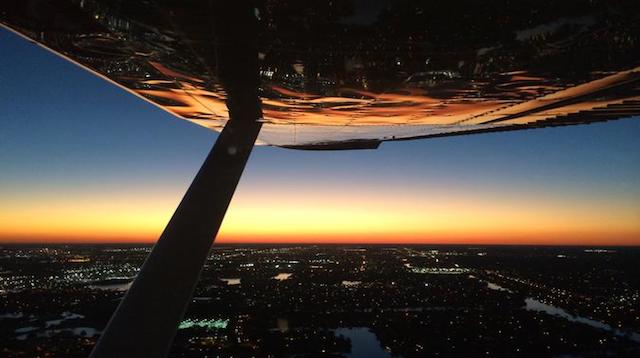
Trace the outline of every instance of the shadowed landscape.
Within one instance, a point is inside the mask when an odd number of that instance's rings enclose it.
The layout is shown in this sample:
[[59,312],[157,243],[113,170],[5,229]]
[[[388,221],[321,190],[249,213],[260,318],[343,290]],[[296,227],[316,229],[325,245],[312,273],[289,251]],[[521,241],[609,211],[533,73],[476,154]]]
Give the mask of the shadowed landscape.
[[[186,315],[181,324],[171,352],[172,357],[206,356],[347,357],[499,355],[635,356],[640,352],[640,270],[637,265],[640,249],[625,247],[552,247],[514,246],[254,245],[250,246],[214,246]],[[87,355],[149,250],[149,246],[77,245],[34,246],[7,245],[2,247],[0,259],[0,315],[3,356],[12,357],[42,355],[62,357]]]

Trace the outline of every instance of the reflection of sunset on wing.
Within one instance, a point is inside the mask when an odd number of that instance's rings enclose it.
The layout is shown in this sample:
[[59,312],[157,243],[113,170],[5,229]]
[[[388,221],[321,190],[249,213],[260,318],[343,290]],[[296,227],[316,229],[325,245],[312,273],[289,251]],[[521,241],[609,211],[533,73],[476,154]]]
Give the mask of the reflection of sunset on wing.
[[[407,138],[528,125],[542,125],[552,120],[589,111],[605,111],[609,117],[628,116],[634,112],[627,109],[627,103],[636,103],[638,98],[630,91],[602,96],[596,94],[635,82],[639,68],[614,73],[593,73],[595,79],[569,88],[557,80],[533,75],[524,70],[499,74],[492,82],[477,80],[471,83],[450,81],[425,87],[405,83],[401,86],[387,91],[375,92],[356,88],[338,87],[322,95],[289,89],[275,83],[265,83],[262,96],[264,129],[258,144],[281,145],[300,145],[345,140]],[[221,87],[214,85],[214,89],[208,89],[204,81],[154,62],[149,62],[159,73],[170,80],[145,79],[135,92],[181,117],[208,128],[218,131],[224,126],[228,113],[225,103],[226,95]],[[297,126],[293,132],[288,128],[291,124]],[[627,112],[618,110],[615,106],[622,106]],[[601,119],[597,116],[585,121]]]

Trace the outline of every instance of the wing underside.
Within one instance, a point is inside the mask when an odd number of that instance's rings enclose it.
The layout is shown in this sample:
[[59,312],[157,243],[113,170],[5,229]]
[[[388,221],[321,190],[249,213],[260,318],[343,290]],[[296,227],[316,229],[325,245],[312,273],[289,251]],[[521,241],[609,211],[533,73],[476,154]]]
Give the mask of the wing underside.
[[[352,20],[347,10],[326,9],[334,18],[318,24],[308,9],[288,8],[288,17],[311,27],[321,26],[323,31],[297,33],[281,24],[287,1],[267,2],[255,12],[264,26],[260,39],[260,69],[263,128],[257,143],[299,149],[346,149],[375,148],[380,142],[592,123],[640,115],[640,35],[636,12],[611,7],[606,1],[564,13],[520,21],[513,20],[501,35],[488,30],[482,38],[461,35],[446,43],[436,27],[397,29],[392,33],[393,8],[389,8],[369,23]],[[148,3],[145,8],[118,1],[4,1],[0,6],[0,24],[181,118],[219,132],[227,121],[226,93],[216,75],[215,36],[210,29],[211,15],[195,7],[167,5],[162,1]],[[546,5],[542,0],[531,13]]]

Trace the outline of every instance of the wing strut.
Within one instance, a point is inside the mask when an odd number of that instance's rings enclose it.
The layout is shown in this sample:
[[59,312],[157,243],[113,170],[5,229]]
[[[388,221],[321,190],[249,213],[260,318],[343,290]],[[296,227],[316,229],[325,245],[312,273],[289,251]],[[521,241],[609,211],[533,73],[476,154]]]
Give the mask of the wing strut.
[[218,231],[260,130],[262,113],[258,93],[258,68],[256,18],[248,1],[219,4],[211,1],[211,8],[202,11],[210,11],[210,22],[193,22],[190,18],[182,19],[176,16],[173,20],[181,30],[199,34],[206,34],[213,29],[211,39],[214,56],[202,56],[207,65],[216,72],[225,89],[230,118],[164,231],[147,258],[132,285],[113,315],[91,354],[91,358],[134,357],[163,357],[168,354],[179,324],[188,305],[214,239]]
[[163,357],[167,355],[179,324],[190,300],[211,246],[223,220],[224,216],[259,132],[261,124],[255,120],[247,121],[232,119],[223,130],[164,231],[144,263],[139,273],[109,322],[90,357]]

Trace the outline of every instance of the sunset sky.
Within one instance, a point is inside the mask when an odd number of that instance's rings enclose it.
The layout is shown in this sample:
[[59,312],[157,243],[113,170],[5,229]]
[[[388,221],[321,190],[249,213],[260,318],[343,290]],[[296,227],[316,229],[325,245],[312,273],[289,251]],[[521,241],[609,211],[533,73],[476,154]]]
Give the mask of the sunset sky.
[[[640,121],[636,118],[600,124],[383,144],[377,151],[308,152],[257,146],[234,197],[217,242],[483,243],[532,244],[640,245]],[[214,132],[178,119],[5,30],[0,30],[0,242],[152,242],[156,240],[218,135]]]

